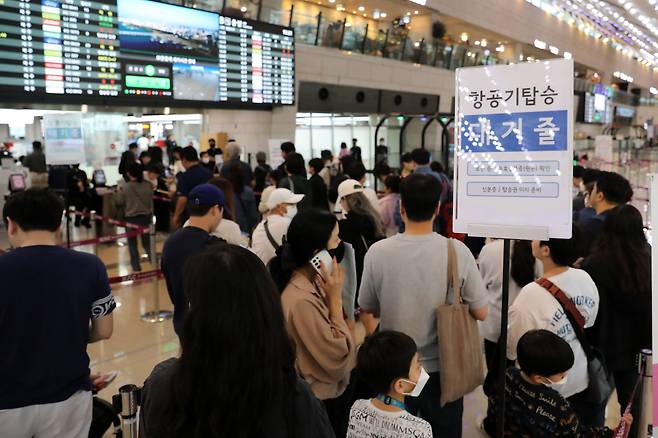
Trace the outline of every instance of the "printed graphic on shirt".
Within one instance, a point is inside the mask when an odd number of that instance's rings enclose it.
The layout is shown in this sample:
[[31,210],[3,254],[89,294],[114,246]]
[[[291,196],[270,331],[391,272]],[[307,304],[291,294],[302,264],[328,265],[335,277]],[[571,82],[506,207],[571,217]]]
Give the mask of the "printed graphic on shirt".
[[395,413],[381,411],[373,406],[369,400],[357,400],[351,408],[348,427],[347,438],[395,438],[402,437],[425,438],[432,438],[432,433],[431,426],[424,420],[412,415],[407,412]]
[[114,298],[111,293],[104,298],[103,298],[92,303],[92,307],[91,311],[92,319],[97,319],[110,314],[116,307],[116,303]]

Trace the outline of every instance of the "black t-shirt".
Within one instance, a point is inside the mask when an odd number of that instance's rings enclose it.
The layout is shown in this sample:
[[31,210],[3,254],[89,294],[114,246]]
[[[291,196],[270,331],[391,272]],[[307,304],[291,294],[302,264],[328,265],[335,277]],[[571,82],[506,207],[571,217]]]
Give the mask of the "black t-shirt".
[[[606,427],[590,427],[582,424],[567,401],[556,391],[541,385],[532,385],[523,379],[518,369],[512,367],[507,370],[506,376],[505,423],[504,436],[517,438],[592,437],[612,437],[612,431]],[[495,423],[490,420],[496,418],[499,407],[497,394],[489,399],[489,414],[484,423],[485,430],[490,434],[495,435]]]
[[212,178],[212,173],[206,168],[199,164],[196,164],[189,168],[184,172],[181,173],[177,183],[177,192],[179,195],[187,197],[191,191],[193,189],[197,186],[205,183]]
[[266,182],[267,176],[273,169],[267,164],[259,164],[254,171],[254,175],[255,183],[254,190],[257,192],[262,192],[266,186]]
[[189,306],[188,298],[184,290],[184,270],[185,264],[189,257],[202,252],[208,244],[221,242],[221,240],[214,238],[206,231],[196,227],[189,226],[180,229],[173,233],[166,241],[163,248],[161,267],[164,274],[169,295],[174,307],[174,314],[173,321],[175,332],[181,337],[183,328],[182,323]]
[[0,256],[0,409],[11,409],[33,405],[59,402],[65,400],[79,390],[90,390],[89,369],[89,358],[86,351],[89,335],[89,321],[110,314],[116,306],[111,291],[105,266],[96,256],[55,246],[32,246],[16,249]]
[[608,212],[606,211],[578,223],[582,233],[582,238],[581,249],[583,253],[582,256],[587,256],[591,254],[592,247],[602,232],[604,222],[607,216]]
[[[334,434],[325,409],[322,403],[312,393],[307,383],[298,376],[289,405],[290,415],[270,415],[264,422],[262,434],[256,435],[271,438],[305,437],[324,438],[333,438]],[[142,394],[140,416],[140,438],[152,438],[162,436],[164,431],[166,415],[166,404],[171,396],[171,383],[178,359],[172,358],[158,364],[144,383]],[[262,413],[254,411],[254,417],[259,417]]]

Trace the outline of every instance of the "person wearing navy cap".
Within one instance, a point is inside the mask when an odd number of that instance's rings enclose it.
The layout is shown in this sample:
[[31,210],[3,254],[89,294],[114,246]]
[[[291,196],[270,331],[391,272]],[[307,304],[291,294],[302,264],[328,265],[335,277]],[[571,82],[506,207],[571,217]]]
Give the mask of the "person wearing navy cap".
[[189,307],[187,295],[184,290],[184,268],[186,260],[193,255],[203,252],[208,245],[223,242],[210,234],[219,225],[226,205],[225,197],[223,191],[216,186],[205,183],[197,186],[190,191],[187,197],[187,211],[190,217],[189,221],[186,226],[173,233],[164,244],[162,256],[161,267],[165,277],[168,292],[174,307],[174,313],[173,322],[175,331],[180,338],[182,334],[183,326],[183,319]]

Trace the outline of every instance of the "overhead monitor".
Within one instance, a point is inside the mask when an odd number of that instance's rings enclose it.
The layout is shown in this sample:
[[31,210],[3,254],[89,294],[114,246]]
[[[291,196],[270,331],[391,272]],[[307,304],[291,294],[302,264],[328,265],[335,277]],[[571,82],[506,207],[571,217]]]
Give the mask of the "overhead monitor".
[[612,114],[609,102],[609,98],[603,94],[599,94],[585,93],[584,106],[584,115],[583,120],[585,123],[600,124],[609,124],[612,120]]
[[295,104],[294,64],[294,33],[292,29],[249,20],[228,17],[212,12],[148,0],[66,0],[14,1],[0,1],[0,90],[3,100],[51,103],[66,102],[176,106],[215,107],[251,107]]

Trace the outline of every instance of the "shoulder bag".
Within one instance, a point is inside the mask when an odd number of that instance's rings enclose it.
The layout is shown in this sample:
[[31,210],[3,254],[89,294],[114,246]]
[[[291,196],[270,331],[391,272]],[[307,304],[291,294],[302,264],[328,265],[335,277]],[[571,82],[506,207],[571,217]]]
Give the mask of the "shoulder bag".
[[607,369],[604,358],[601,352],[590,344],[584,331],[585,325],[585,320],[583,316],[573,303],[559,287],[546,278],[541,278],[535,281],[550,293],[558,300],[574,330],[577,338],[587,357],[588,363],[588,370],[589,384],[586,390],[586,398],[589,402],[597,404],[606,403],[612,394],[614,387],[614,383],[612,373]]
[[269,228],[268,221],[264,221],[264,229],[267,237],[270,243],[273,247],[275,249],[275,253],[279,249],[281,245],[278,244],[275,239],[271,233]]
[[[471,316],[468,304],[463,303],[462,296],[462,283],[459,277],[459,270],[457,257],[452,238],[447,240],[448,260],[446,302],[437,308],[437,329],[439,353],[441,393],[441,406],[461,398],[474,390],[484,382],[484,370],[482,344],[478,329],[477,321]],[[450,293],[454,296],[453,303],[449,304]]]

